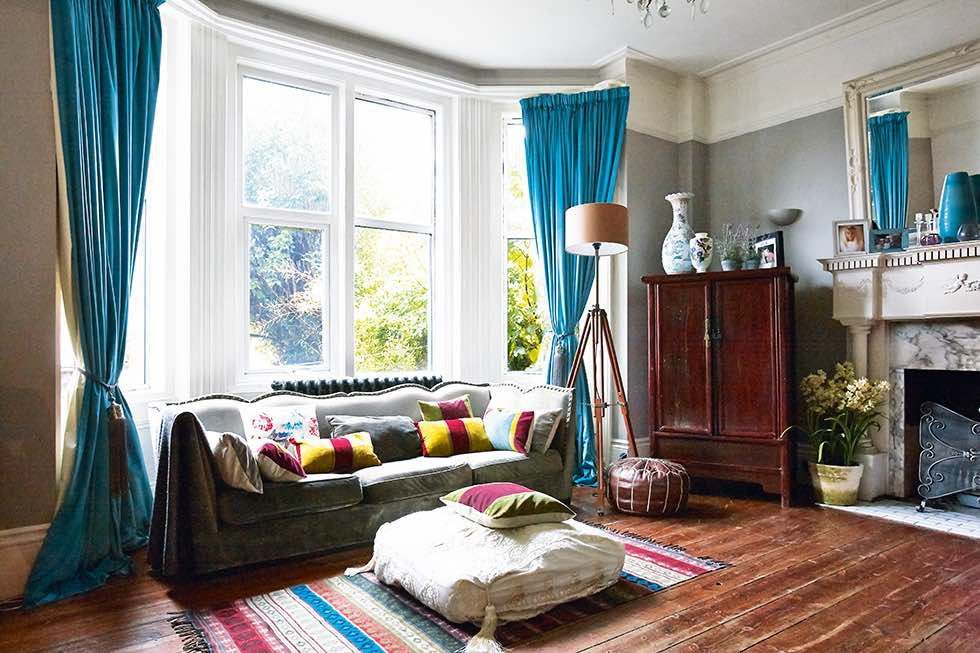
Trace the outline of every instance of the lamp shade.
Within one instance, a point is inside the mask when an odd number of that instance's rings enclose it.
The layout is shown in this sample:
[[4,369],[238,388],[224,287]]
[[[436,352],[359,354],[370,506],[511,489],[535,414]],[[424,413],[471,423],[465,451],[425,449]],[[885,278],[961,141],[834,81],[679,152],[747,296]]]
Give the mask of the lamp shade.
[[[565,213],[565,248],[568,253],[580,255],[596,255],[604,256],[620,254],[628,249],[629,240],[628,209],[624,206],[612,203],[586,203],[569,208]],[[598,253],[594,246],[599,244]]]

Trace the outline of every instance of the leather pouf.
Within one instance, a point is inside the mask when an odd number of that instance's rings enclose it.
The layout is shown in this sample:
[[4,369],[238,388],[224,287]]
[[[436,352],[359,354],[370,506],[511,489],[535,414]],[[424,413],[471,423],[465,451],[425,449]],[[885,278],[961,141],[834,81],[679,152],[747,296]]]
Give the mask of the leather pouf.
[[668,460],[637,457],[619,460],[609,468],[606,492],[609,503],[619,512],[644,515],[670,515],[686,509],[690,486],[690,478],[683,465]]

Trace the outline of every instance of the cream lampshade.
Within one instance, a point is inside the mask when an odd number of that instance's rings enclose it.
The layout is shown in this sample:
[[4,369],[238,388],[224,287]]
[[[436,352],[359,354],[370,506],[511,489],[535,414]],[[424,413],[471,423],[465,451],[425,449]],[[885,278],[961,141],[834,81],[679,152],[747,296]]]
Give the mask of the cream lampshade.
[[593,255],[604,256],[620,254],[628,249],[629,239],[628,211],[625,206],[612,203],[586,203],[569,208],[565,214],[565,250],[569,253],[579,255]]

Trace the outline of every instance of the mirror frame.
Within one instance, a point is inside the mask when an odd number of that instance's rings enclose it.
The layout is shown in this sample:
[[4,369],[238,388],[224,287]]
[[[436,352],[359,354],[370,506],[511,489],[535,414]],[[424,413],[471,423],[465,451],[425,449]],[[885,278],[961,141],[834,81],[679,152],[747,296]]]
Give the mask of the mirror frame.
[[867,115],[867,99],[871,96],[931,80],[980,64],[980,39],[859,78],[847,82],[843,84],[844,95],[845,145],[846,151],[850,216],[851,220],[862,220],[872,225],[868,172]]

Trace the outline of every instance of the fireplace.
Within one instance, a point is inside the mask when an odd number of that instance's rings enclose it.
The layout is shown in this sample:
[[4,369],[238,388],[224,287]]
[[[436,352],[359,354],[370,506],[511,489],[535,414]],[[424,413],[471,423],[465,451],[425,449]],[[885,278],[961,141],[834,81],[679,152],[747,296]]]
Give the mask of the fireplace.
[[906,369],[901,371],[904,383],[904,421],[903,452],[904,489],[906,497],[917,498],[916,488],[919,482],[919,456],[921,452],[919,437],[922,403],[929,401],[934,402],[970,419],[980,420],[980,371],[919,369]]

